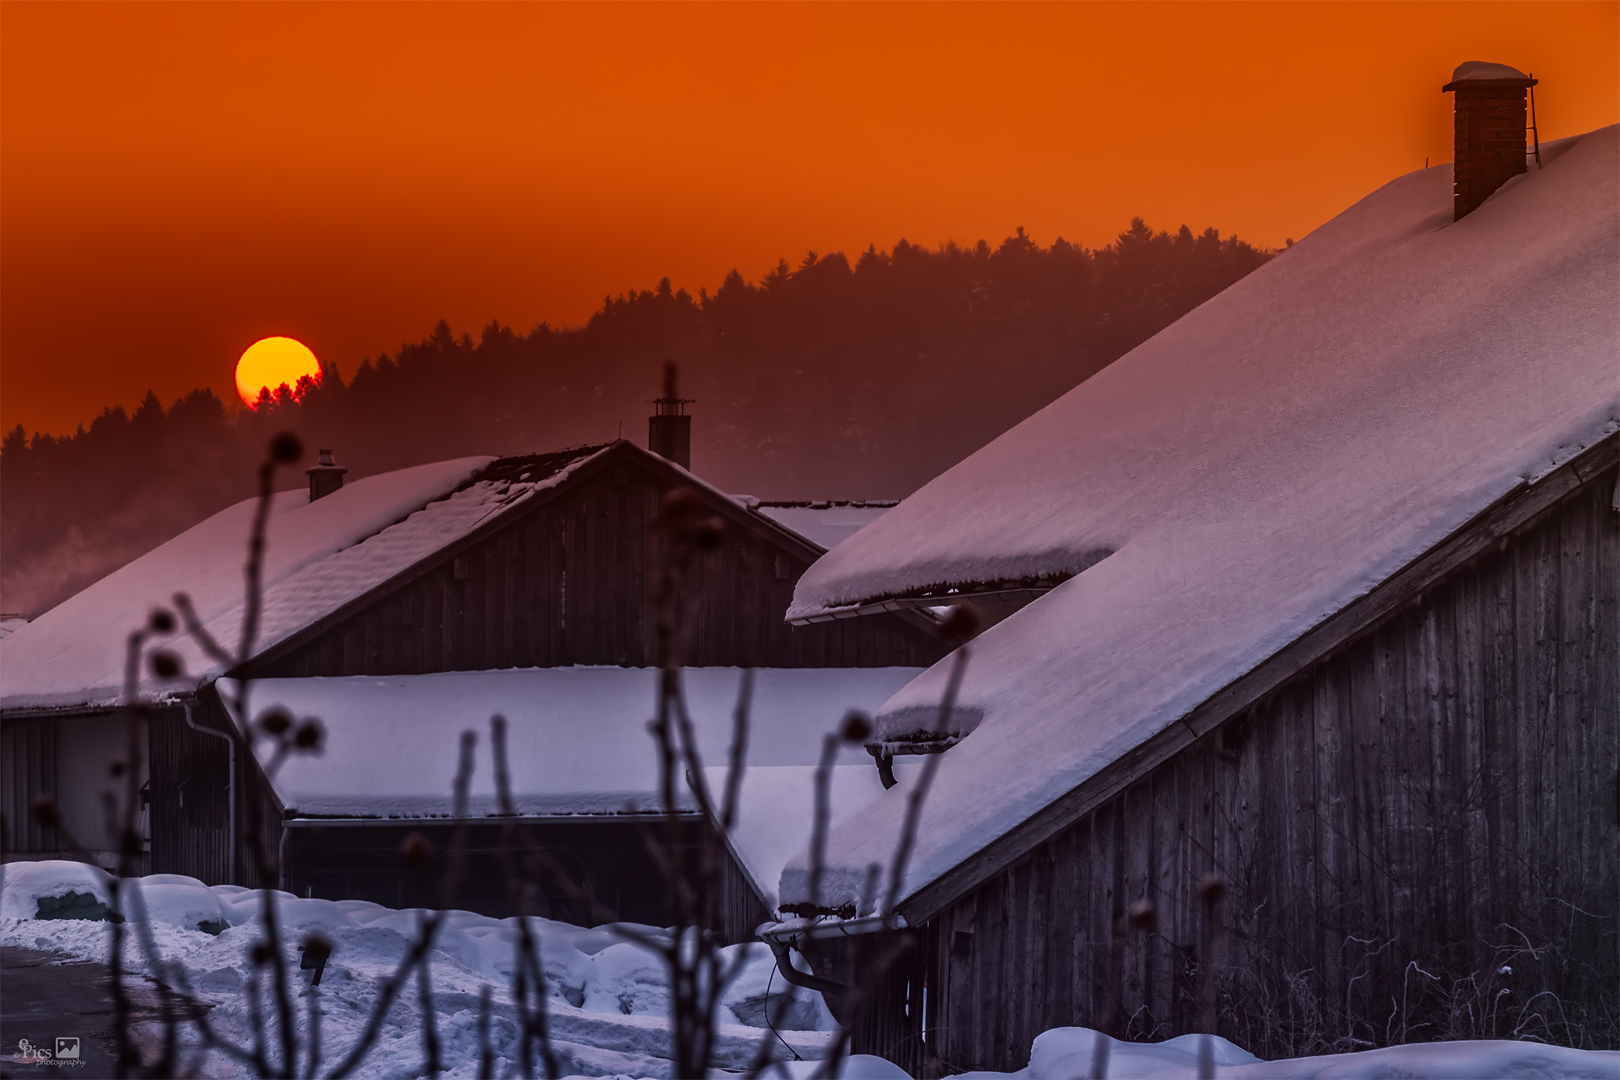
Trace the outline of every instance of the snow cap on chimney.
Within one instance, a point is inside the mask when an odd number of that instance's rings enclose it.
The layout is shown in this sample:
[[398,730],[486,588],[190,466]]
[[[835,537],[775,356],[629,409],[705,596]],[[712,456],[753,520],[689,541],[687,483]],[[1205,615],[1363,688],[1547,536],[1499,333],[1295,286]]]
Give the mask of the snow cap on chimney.
[[1441,90],[1455,93],[1454,148],[1454,221],[1473,211],[1510,178],[1526,171],[1526,91],[1538,81],[1508,65],[1482,61],[1468,61],[1456,67],[1451,80]]
[[306,470],[309,480],[309,501],[313,502],[340,489],[347,469],[335,463],[332,449],[320,449],[318,463]]

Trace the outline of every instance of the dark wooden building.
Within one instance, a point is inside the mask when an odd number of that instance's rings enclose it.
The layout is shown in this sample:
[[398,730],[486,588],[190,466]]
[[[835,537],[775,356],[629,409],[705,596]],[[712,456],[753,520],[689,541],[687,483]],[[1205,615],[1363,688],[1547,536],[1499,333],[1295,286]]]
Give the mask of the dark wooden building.
[[[1079,1023],[1150,1041],[1198,1030],[1207,915],[1197,885],[1213,871],[1228,885],[1220,1034],[1258,1053],[1321,1052],[1445,1037],[1526,1037],[1612,1049],[1620,967],[1620,535],[1618,439],[1613,436],[1538,484],[1515,492],[1406,569],[1161,734],[900,905],[914,942],[863,1016],[857,1045],[921,1072],[1018,1066],[1040,1031]],[[819,953],[850,977],[889,948],[888,934],[870,934],[852,961],[821,942]],[[1128,908],[1146,899],[1157,908],[1154,933],[1120,931]],[[1127,935],[1122,1000],[1115,1004],[1110,963],[1115,933]]]
[[[824,549],[748,504],[722,493],[671,462],[623,440],[602,447],[448,465],[424,479],[367,478],[286,513],[303,524],[280,535],[272,517],[271,555],[283,534],[301,561],[267,575],[263,644],[246,666],[225,672],[180,642],[190,682],[164,687],[164,703],[150,713],[144,817],[150,841],[143,869],[192,875],[206,882],[252,882],[254,875],[235,834],[251,817],[246,800],[256,800],[265,831],[260,842],[286,851],[285,884],[321,896],[326,883],[342,894],[398,903],[407,888],[396,874],[334,874],[333,868],[397,859],[400,829],[376,824],[343,832],[333,821],[319,834],[294,821],[241,742],[213,682],[222,675],[274,680],[597,666],[644,669],[655,664],[655,592],[669,543],[658,519],[665,494],[683,486],[722,527],[721,543],[695,561],[681,592],[689,613],[689,666],[774,669],[921,668],[941,655],[926,618],[915,614],[800,630],[782,621],[795,581]],[[175,589],[215,572],[238,581],[242,547],[210,540],[224,526],[210,521],[43,616],[4,642],[8,681],[4,702],[6,859],[63,856],[58,839],[31,823],[27,809],[39,794],[53,794],[71,813],[99,803],[105,768],[68,778],[61,746],[88,724],[107,728],[94,743],[110,761],[122,739],[117,689],[103,659],[75,661],[100,641],[115,642]],[[552,831],[565,864],[605,850],[603,822],[555,822]],[[235,609],[222,598],[211,630],[230,641]],[[506,893],[464,896],[464,906],[505,908]],[[604,863],[594,878],[617,881],[633,870]],[[193,547],[230,571],[198,564]],[[627,831],[616,847],[643,850]]]
[[[830,835],[814,894],[803,854],[781,873],[782,899],[809,919],[781,923],[765,936],[805,948],[827,975],[859,989],[855,1044],[921,1074],[1023,1068],[1039,1032],[1076,1024],[1152,1042],[1204,1030],[1199,988],[1214,979],[1217,1033],[1266,1058],[1457,1038],[1517,1038],[1608,1050],[1620,1045],[1620,303],[1620,128],[1541,146],[1540,164],[1454,219],[1450,169],[1405,175],[934,481],[804,575],[789,614],[834,620],[983,593],[1003,601],[1000,621],[891,699],[878,717],[874,753],[940,753],[888,925],[860,890],[862,868],[896,850],[911,805],[904,778]],[[1200,882],[1223,882],[1224,947],[1214,956]],[[946,685],[958,685],[957,708],[935,725]]]

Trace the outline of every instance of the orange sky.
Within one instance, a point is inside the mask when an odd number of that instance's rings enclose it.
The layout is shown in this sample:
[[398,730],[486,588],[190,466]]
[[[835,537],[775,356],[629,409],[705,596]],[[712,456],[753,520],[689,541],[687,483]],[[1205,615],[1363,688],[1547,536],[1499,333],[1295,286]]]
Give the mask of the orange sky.
[[1211,225],[1267,246],[1300,236],[1390,177],[1451,157],[1450,98],[1438,90],[1458,61],[1486,58],[1534,72],[1543,138],[1579,133],[1620,119],[1620,3],[1378,4],[789,5],[6,4],[0,7],[0,425],[64,432],[111,403],[133,404],[150,385],[166,400],[202,384],[229,398],[234,358],[258,336],[293,335],[350,373],[361,358],[422,337],[440,316],[470,331],[494,318],[515,326],[580,323],[608,292],[650,287],[664,274],[695,292],[736,267],[750,278],[806,252],[1002,238],[1023,224],[1035,239],[1105,243],[1136,214],[1158,228]]

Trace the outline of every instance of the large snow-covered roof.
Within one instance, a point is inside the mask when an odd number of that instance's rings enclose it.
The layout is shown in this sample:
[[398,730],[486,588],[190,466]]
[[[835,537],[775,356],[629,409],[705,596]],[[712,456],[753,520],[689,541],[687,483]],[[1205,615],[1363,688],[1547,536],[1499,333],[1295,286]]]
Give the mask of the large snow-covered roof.
[[[775,913],[778,903],[778,882],[789,860],[812,841],[814,829],[817,764],[752,767],[745,772],[739,793],[737,816],[728,842],[741,868],[760,893],[768,909]],[[864,750],[852,748],[842,751],[828,778],[828,827],[836,827],[853,818],[885,789],[870,756]],[[921,763],[919,758],[897,758],[892,766],[900,787],[914,781]],[[704,770],[711,791],[723,791],[727,769],[717,765]]]
[[[603,448],[528,458],[468,457],[367,477],[311,503],[305,488],[275,494],[267,531],[262,614],[255,652],[265,650],[539,491],[556,485]],[[188,592],[204,625],[225,648],[236,649],[241,627],[244,561],[255,501],[244,499],[107,576],[0,641],[0,708],[28,708],[110,704],[121,698],[126,636],[141,626],[152,608],[170,605],[175,592]],[[181,634],[172,644],[184,661],[186,676],[181,682],[143,688],[151,690],[189,689],[223,672],[201,649]]]
[[[507,718],[511,774],[518,811],[527,815],[593,815],[657,812],[656,750],[646,725],[655,713],[656,669],[577,667],[445,673],[411,676],[278,679],[252,683],[249,710],[255,716],[277,704],[299,717],[320,717],[328,734],[322,754],[290,759],[272,781],[285,807],[303,817],[415,817],[448,815],[461,731],[479,732],[478,769],[472,791],[475,813],[494,812],[489,720],[496,713]],[[749,766],[803,766],[818,761],[823,739],[851,708],[871,711],[920,672],[915,668],[767,669],[756,671],[747,758]],[[687,701],[705,763],[726,762],[740,677],[737,668],[693,668],[683,672]],[[220,681],[227,701],[236,692],[231,680]],[[696,810],[688,796],[682,808]],[[869,760],[864,772],[877,776]]]
[[[1535,480],[1620,427],[1620,141],[1613,126],[1541,148],[1545,168],[1514,178],[1471,215],[1453,223],[1450,167],[1409,173],[1367,196],[1302,241],[936,479],[814,565],[799,582],[789,616],[801,616],[929,586],[1072,572],[1077,575],[975,640],[960,701],[984,715],[977,729],[942,759],[901,898],[939,877],[1370,589],[1517,486]],[[832,903],[857,899],[867,865],[891,855],[904,800],[891,790],[832,836]],[[946,660],[887,703],[885,713],[938,701]],[[1086,569],[1088,554],[1113,552]]]

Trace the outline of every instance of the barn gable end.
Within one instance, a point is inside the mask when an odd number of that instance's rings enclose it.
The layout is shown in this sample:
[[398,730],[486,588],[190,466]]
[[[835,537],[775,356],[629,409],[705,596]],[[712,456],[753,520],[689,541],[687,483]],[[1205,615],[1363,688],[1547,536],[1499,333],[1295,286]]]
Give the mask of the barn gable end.
[[[901,905],[928,952],[908,977],[929,987],[928,1017],[864,1016],[864,1049],[924,1069],[917,1027],[927,1025],[927,1051],[954,1069],[1016,1069],[1027,1061],[1033,1036],[1050,1027],[1082,1024],[1155,1040],[1196,1030],[1205,917],[1196,886],[1213,871],[1229,884],[1220,1034],[1267,1058],[1429,1038],[1533,1036],[1562,1044],[1613,1047],[1620,985],[1616,778],[1620,773],[1620,516],[1614,508],[1617,438],[1612,436],[1543,483],[1517,492],[1357,605],[1313,643],[1307,634],[1270,674],[1226,690],[1167,746],[1145,747],[1032,826]],[[1144,898],[1157,907],[1157,932],[1129,936],[1120,1011],[1111,1003],[1110,946],[1120,917]]]
[[[665,546],[657,521],[661,499],[670,488],[690,480],[685,473],[625,442],[578,468],[562,485],[437,552],[429,559],[266,652],[254,665],[256,677],[416,674],[443,671],[583,665],[655,666],[654,595]],[[708,511],[726,523],[721,547],[697,564],[685,594],[697,604],[687,662],[695,666],[833,667],[925,666],[943,653],[927,630],[898,616],[808,628],[789,627],[782,619],[799,576],[821,552],[773,522],[701,486],[692,485]]]

